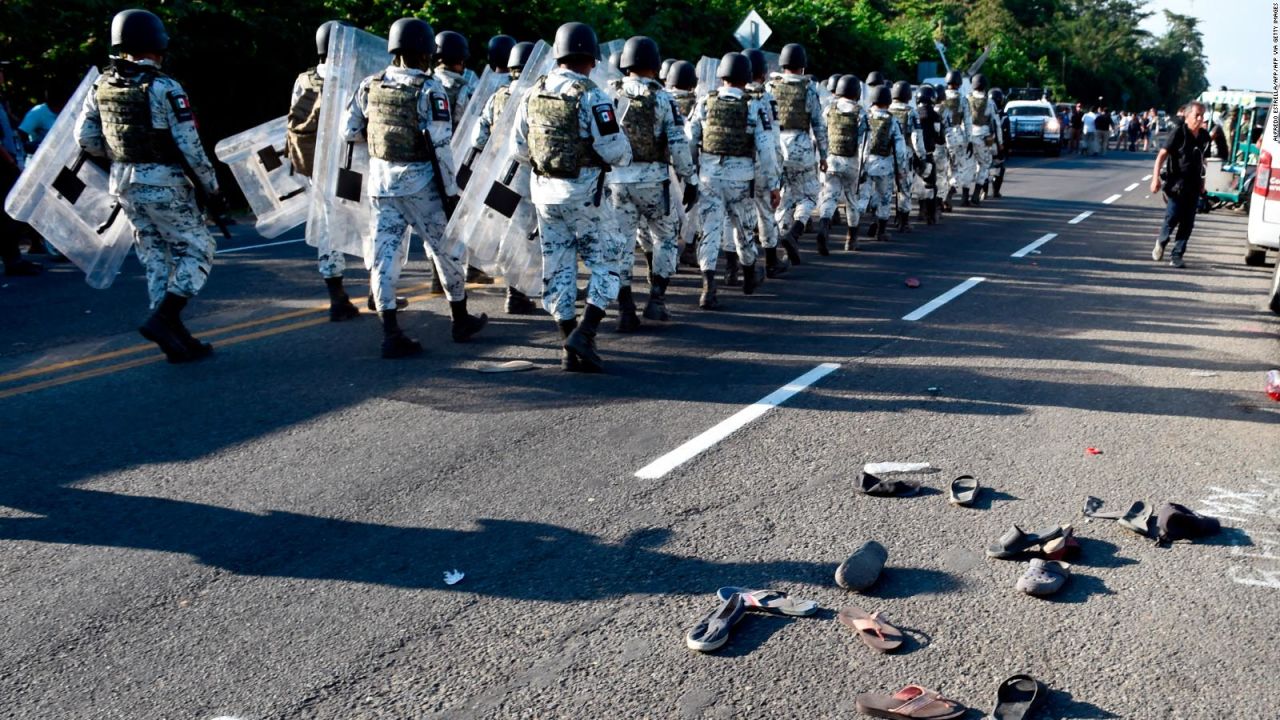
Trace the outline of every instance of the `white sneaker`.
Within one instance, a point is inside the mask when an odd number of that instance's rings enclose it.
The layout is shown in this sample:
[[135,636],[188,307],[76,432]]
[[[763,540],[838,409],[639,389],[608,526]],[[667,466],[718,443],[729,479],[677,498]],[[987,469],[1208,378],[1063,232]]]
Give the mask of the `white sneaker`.
[[1158,240],[1152,250],[1151,255],[1153,261],[1159,262],[1163,259],[1165,250],[1165,245],[1161,243]]

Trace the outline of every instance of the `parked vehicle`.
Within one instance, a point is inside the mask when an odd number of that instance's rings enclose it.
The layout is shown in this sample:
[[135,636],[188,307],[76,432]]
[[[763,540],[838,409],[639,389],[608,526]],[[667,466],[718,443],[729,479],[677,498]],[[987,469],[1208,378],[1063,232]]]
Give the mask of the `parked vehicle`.
[[1005,106],[1004,113],[1008,123],[1009,133],[1006,139],[1010,149],[1028,148],[1039,150],[1050,156],[1060,156],[1063,140],[1062,126],[1053,104],[1043,99],[1037,100],[1009,100]]
[[[1246,264],[1256,267],[1264,264],[1268,250],[1280,250],[1280,171],[1280,143],[1275,138],[1277,119],[1277,108],[1271,108],[1263,132],[1257,140],[1260,144],[1250,203],[1245,260]],[[1272,285],[1271,308],[1280,313],[1280,299],[1276,282]],[[1280,283],[1280,271],[1276,280]]]
[[[1255,144],[1261,135],[1271,104],[1271,94],[1248,91],[1205,91],[1199,99],[1211,110],[1217,129],[1222,131],[1222,141],[1211,144],[1215,156],[1206,161],[1205,187],[1207,196],[1214,207],[1228,206],[1247,209],[1252,198],[1256,168],[1260,158],[1260,148]],[[1251,264],[1261,264],[1262,258],[1256,258]]]

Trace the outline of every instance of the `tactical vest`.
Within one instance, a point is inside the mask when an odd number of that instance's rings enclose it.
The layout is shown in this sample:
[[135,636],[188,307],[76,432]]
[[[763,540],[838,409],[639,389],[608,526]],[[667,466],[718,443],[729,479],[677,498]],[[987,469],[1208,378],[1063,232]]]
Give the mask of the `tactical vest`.
[[852,111],[847,112],[837,109],[837,102],[832,102],[824,113],[828,131],[829,152],[833,155],[844,157],[857,157],[859,147],[858,129],[860,113],[860,109],[856,104]]
[[433,159],[433,148],[428,147],[420,126],[418,109],[420,96],[427,80],[426,76],[412,76],[407,86],[385,80],[385,75],[380,75],[369,85],[367,115],[368,122],[367,133],[370,156],[384,161],[396,163],[427,162]]
[[149,93],[154,80],[165,75],[149,69],[137,75],[125,77],[112,68],[96,85],[95,92],[109,157],[113,162],[136,163],[181,164],[183,158],[168,128],[153,128]]
[[500,86],[494,91],[493,98],[493,116],[492,120],[495,122],[505,108],[507,102],[511,95],[511,84],[505,84]]
[[898,122],[905,136],[911,129],[909,121],[910,112],[910,108],[905,106],[896,108],[890,107],[889,112]]
[[949,93],[945,94],[941,104],[949,114],[953,123],[960,123],[964,120],[961,116],[961,99],[958,94],[952,95]]
[[597,87],[591,80],[573,80],[560,94],[546,91],[547,76],[543,76],[527,100],[528,140],[530,159],[533,171],[539,175],[567,179],[577,179],[582,168],[603,166],[589,137],[582,137],[579,122],[582,96]]
[[772,84],[772,92],[777,102],[778,122],[781,130],[791,130],[808,131],[810,127],[810,118],[807,108],[807,100],[809,88],[809,82],[798,83],[779,81]]
[[971,94],[969,98],[969,102],[972,120],[972,125],[976,128],[980,127],[984,128],[988,127],[990,118],[987,96],[984,94],[980,96],[976,94]]
[[893,155],[893,141],[892,136],[893,116],[887,113],[882,115],[873,113],[869,120],[870,130],[869,153],[879,157],[888,157]]
[[638,95],[628,94],[630,105],[622,120],[622,126],[632,147],[632,163],[653,162],[667,162],[669,157],[666,134],[662,133],[659,137],[657,98],[655,89],[647,83],[642,83],[643,91]]
[[304,91],[291,109],[287,119],[288,155],[295,173],[309,177],[312,173],[320,111],[320,100],[324,81],[314,67],[298,77]]
[[690,118],[696,106],[697,98],[696,94],[692,91],[676,90],[671,93],[683,117],[686,119]]
[[748,115],[751,101],[744,97],[722,96],[717,93],[708,96],[705,102],[706,111],[701,148],[703,152],[724,156],[754,157],[754,139],[748,129]]
[[926,104],[920,118],[924,143],[924,149],[927,154],[932,154],[938,144],[945,142],[941,136],[941,119],[934,108]]
[[449,101],[452,113],[451,118],[452,127],[456,129],[457,124],[460,119],[461,114],[461,110],[458,102],[461,95],[461,91],[466,85],[465,79],[460,78],[456,79],[451,77],[447,74],[442,72],[439,77],[442,86]]

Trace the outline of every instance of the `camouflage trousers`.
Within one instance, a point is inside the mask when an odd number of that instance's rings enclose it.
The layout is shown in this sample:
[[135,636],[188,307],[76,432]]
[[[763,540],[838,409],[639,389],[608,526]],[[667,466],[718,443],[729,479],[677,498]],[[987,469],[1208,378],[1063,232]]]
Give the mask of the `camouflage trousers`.
[[329,278],[342,277],[344,273],[346,265],[345,256],[340,250],[332,249],[319,249],[319,271],[322,277],[327,279]]
[[951,152],[954,161],[950,169],[949,186],[958,190],[973,186],[975,172],[974,157],[969,154],[968,147],[970,138],[964,135],[961,128],[952,128],[946,132],[946,143]]
[[[897,209],[901,212],[911,213],[912,209],[912,191],[914,180],[918,177],[915,172],[910,170],[910,164],[908,163],[908,170],[895,178],[895,184],[897,203]],[[914,157],[909,148],[908,153],[908,158]]]
[[613,224],[611,208],[587,203],[535,205],[542,251],[543,307],[558,321],[574,320],[577,289],[577,265],[579,256],[590,273],[586,302],[604,310],[617,297],[620,286],[619,268],[624,242]]
[[831,167],[825,175],[818,209],[822,219],[832,219],[839,202],[844,202],[846,209],[846,224],[850,227],[856,227],[860,219],[858,195],[860,191],[858,180],[861,170],[860,164],[855,164],[852,168],[837,170]]
[[877,220],[889,220],[893,209],[895,177],[891,174],[871,175],[861,185],[858,201],[859,213],[865,212],[874,207]]
[[446,219],[438,194],[433,185],[429,184],[416,194],[394,197],[370,197],[372,206],[373,248],[371,258],[365,259],[370,271],[371,290],[378,311],[396,309],[397,284],[409,250],[410,228],[423,238],[426,254],[440,274],[446,297],[451,301],[466,299],[465,274],[463,266],[464,245],[447,247],[444,238]]
[[782,232],[788,231],[793,221],[808,222],[817,204],[820,190],[816,166],[812,164],[798,166],[790,166],[784,165],[782,173],[781,194],[781,202],[775,216],[775,222]]
[[938,144],[935,148],[933,155],[936,175],[934,197],[944,196],[950,186],[951,168],[949,155],[945,144]]
[[756,200],[752,191],[752,181],[734,181],[712,178],[704,175],[702,179],[702,192],[697,208],[702,229],[702,237],[697,249],[699,267],[704,272],[710,272],[716,269],[723,242],[729,237],[733,237],[734,249],[743,265],[755,263],[758,253],[756,242],[758,217]]
[[777,248],[779,241],[779,229],[773,213],[771,191],[758,177],[755,186],[754,202],[756,206],[757,220],[757,240],[761,248]]
[[972,138],[974,146],[974,154],[973,159],[975,168],[973,185],[981,185],[990,179],[994,147],[994,137],[990,136]]
[[135,251],[146,273],[148,292],[151,308],[158,306],[167,292],[189,298],[198,294],[208,279],[217,243],[207,229],[205,218],[195,204],[193,189],[189,186],[163,186],[132,184],[120,198],[121,208],[134,226]]
[[631,285],[634,263],[635,247],[637,240],[645,252],[653,253],[653,273],[660,277],[669,278],[675,274],[679,250],[677,234],[678,218],[674,205],[679,199],[671,199],[669,186],[662,183],[632,183],[611,185],[611,199],[617,224],[623,239],[619,269],[622,286]]

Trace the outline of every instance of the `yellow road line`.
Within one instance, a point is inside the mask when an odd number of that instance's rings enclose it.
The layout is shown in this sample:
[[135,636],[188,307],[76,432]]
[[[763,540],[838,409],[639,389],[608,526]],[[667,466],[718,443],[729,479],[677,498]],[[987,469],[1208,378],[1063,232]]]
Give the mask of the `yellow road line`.
[[[0,391],[0,399],[6,398],[102,376],[145,365],[164,361],[164,356],[157,352],[148,356],[45,380]],[[223,347],[328,323],[328,317],[320,317],[268,328],[220,340],[218,346]],[[127,352],[123,350],[59,364],[64,368],[119,357],[142,350],[155,349],[155,345],[142,345],[140,349]],[[264,324],[268,319],[252,321],[205,332],[204,335],[224,334],[233,330]],[[16,379],[55,371],[58,366],[49,366],[26,374],[16,373],[12,376],[1,376],[0,382],[7,378]],[[312,310],[300,310],[275,316],[274,320],[286,319],[316,312]],[[429,293],[409,297],[409,301],[424,301],[435,296]],[[422,289],[425,285],[413,289]]]
[[[0,385],[28,378],[128,356],[156,350],[156,345],[149,343],[144,343],[117,350],[14,372],[0,376]],[[297,310],[208,330],[201,332],[201,336],[217,336],[244,329],[291,319],[327,310],[328,305],[319,305],[307,309]],[[427,288],[427,283],[409,289],[410,292]],[[426,298],[432,297],[428,294],[419,297]]]

